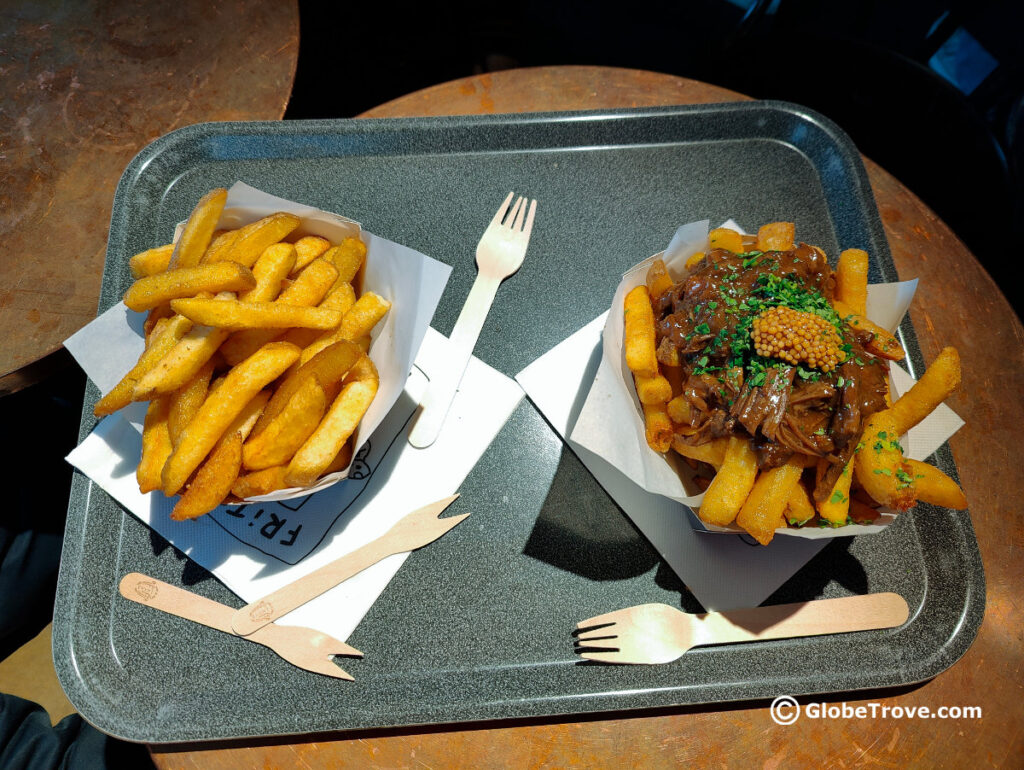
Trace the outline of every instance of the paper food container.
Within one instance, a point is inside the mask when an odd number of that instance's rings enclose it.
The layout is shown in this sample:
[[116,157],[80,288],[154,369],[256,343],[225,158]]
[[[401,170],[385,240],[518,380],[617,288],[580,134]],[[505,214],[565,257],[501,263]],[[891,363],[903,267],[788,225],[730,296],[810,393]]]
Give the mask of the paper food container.
[[[390,310],[372,331],[369,355],[379,371],[380,383],[377,394],[354,434],[353,459],[395,404],[403,390],[417,354],[451,271],[450,267],[414,250],[362,230],[360,224],[342,216],[276,197],[239,182],[230,188],[217,229],[234,229],[277,212],[291,212],[302,219],[299,228],[288,236],[289,241],[307,235],[321,236],[336,244],[348,237],[360,237],[368,247],[361,292],[372,291],[391,302]],[[133,367],[144,347],[140,324],[146,315],[128,310],[122,303],[96,319],[70,338],[65,345],[104,393]],[[347,477],[350,467],[323,477],[310,487],[280,490],[268,495],[251,498],[244,502],[285,500],[308,495],[333,485]],[[138,426],[142,423],[137,414],[127,418]],[[180,233],[183,223],[176,228],[175,237]]]
[[[709,220],[682,225],[665,251],[650,257],[627,271],[615,292],[602,337],[602,357],[593,383],[570,438],[603,458],[646,491],[673,499],[685,506],[694,527],[707,532],[744,534],[738,526],[720,527],[702,522],[693,510],[701,505],[703,495],[693,480],[694,472],[673,450],[663,455],[651,449],[646,442],[644,418],[631,373],[625,363],[623,305],[626,294],[635,287],[645,284],[647,270],[655,259],[662,258],[672,277],[679,279],[686,275],[685,263],[694,253],[708,250]],[[945,405],[941,406],[900,440],[907,457],[923,461],[963,425],[963,421]],[[898,327],[914,295],[917,280],[897,283],[869,285],[866,316],[892,332]],[[850,525],[839,528],[778,528],[775,534],[812,539],[822,539],[882,532],[896,517],[896,513],[883,507],[880,518],[868,525]],[[913,385],[914,379],[901,367],[890,361],[892,390],[897,397]],[[731,221],[722,225],[742,231]]]

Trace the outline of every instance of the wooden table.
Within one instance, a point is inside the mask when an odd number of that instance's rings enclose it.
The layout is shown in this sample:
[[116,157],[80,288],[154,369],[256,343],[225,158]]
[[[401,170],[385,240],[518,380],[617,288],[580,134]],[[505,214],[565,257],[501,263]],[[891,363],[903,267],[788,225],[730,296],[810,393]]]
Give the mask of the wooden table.
[[13,0],[0,11],[0,237],[0,395],[31,384],[70,360],[61,343],[96,315],[112,202],[120,175],[135,154],[158,136],[191,123],[225,120],[281,119],[290,94],[298,57],[298,0],[181,0],[170,5],[142,0],[80,0],[70,3]]
[[[968,423],[951,441],[976,529],[987,576],[987,614],[976,641],[964,657],[949,670],[921,686],[846,697],[851,706],[874,702],[889,706],[982,706],[982,720],[863,719],[802,720],[792,727],[777,727],[764,704],[607,714],[586,717],[365,732],[295,741],[279,740],[152,750],[159,768],[330,767],[622,767],[741,766],[906,767],[1020,766],[1024,761],[1022,722],[1021,567],[1024,525],[1017,511],[1024,494],[1018,431],[1024,419],[1024,338],[1020,321],[973,255],[920,200],[869,159],[865,161],[900,277],[922,279],[911,312],[926,361],[931,361],[944,344],[959,348],[964,366],[963,389],[948,402]],[[585,109],[721,102],[747,98],[704,83],[649,72],[589,67],[554,67],[498,72],[432,87],[373,109],[364,117],[389,117]]]

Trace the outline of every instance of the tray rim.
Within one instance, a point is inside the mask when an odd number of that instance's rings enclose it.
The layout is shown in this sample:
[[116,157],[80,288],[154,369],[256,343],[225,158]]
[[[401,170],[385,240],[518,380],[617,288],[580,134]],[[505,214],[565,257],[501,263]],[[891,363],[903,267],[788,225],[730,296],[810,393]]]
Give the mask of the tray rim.
[[[754,101],[605,110],[498,114],[477,116],[303,120],[299,121],[241,121],[200,123],[177,129],[152,141],[133,158],[121,176],[114,197],[103,279],[104,286],[125,268],[109,258],[120,251],[115,236],[123,238],[128,232],[119,220],[133,187],[153,159],[180,142],[243,133],[251,136],[302,135],[316,129],[330,131],[345,127],[361,134],[419,131],[462,125],[471,129],[493,125],[549,125],[576,121],[639,120],[726,112],[781,111],[817,126],[853,160],[850,171],[857,183],[856,194],[864,199],[866,224],[881,248],[874,256],[887,280],[895,280],[895,270],[877,207],[859,151],[845,133],[829,119],[803,106],[781,101]],[[608,705],[572,710],[527,709],[518,714],[436,720],[407,720],[374,725],[322,726],[278,732],[254,731],[189,738],[128,734],[112,725],[80,677],[71,633],[77,587],[82,565],[75,552],[83,547],[93,483],[76,470],[68,506],[68,517],[55,606],[52,651],[60,683],[72,702],[85,719],[100,729],[125,740],[167,745],[250,738],[373,729],[390,729],[430,724],[459,725],[494,719],[553,718],[621,711],[703,707],[713,711],[715,704],[744,702],[761,703],[767,699],[742,694],[719,696],[694,701],[671,699],[653,704],[650,691],[641,689]],[[968,511],[954,518],[961,541],[958,551],[966,560],[965,596],[956,633],[932,655],[910,667],[898,681],[886,683],[867,681],[853,688],[809,687],[795,689],[790,695],[827,694],[912,685],[929,680],[953,665],[964,655],[978,633],[985,606],[985,578],[979,550]],[[910,372],[919,371],[922,365],[920,349],[908,314],[898,331],[908,345]],[[90,407],[99,393],[89,381],[84,398],[79,440],[85,437],[95,423]],[[937,461],[956,478],[956,468],[947,442],[936,454]],[[590,694],[588,698],[607,701],[609,693]],[[648,702],[631,705],[623,701],[641,698]],[[828,676],[809,677],[808,685]],[[101,296],[98,312],[106,308]],[[644,142],[634,142],[635,146],[651,146]]]

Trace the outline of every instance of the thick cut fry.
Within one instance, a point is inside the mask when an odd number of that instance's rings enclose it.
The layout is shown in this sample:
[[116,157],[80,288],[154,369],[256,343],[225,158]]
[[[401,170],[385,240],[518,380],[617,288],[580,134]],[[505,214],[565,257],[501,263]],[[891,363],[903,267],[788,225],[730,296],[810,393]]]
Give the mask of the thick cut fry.
[[179,444],[163,469],[163,487],[165,494],[172,495],[177,493],[249,401],[264,387],[275,379],[296,360],[300,352],[297,347],[286,343],[270,343],[230,371],[224,378],[223,384],[211,393],[183,434]]
[[763,225],[758,230],[756,246],[759,251],[786,251],[794,248],[795,232],[795,224],[791,222],[776,222]]
[[764,546],[772,540],[776,528],[783,524],[783,514],[787,506],[792,490],[799,480],[803,470],[801,463],[787,462],[786,464],[763,471],[759,474],[747,498],[736,517],[736,523]]
[[294,245],[296,252],[296,260],[293,270],[296,274],[310,263],[317,258],[321,256],[331,248],[331,244],[327,239],[317,236],[306,236],[297,240]]
[[917,425],[941,403],[956,390],[960,383],[961,371],[959,355],[955,347],[945,347],[939,354],[917,382],[907,392],[897,399],[890,410],[896,426],[897,434],[902,435],[911,428]]
[[720,526],[727,526],[733,522],[754,485],[757,474],[757,457],[749,439],[744,436],[731,436],[728,440],[724,460],[706,492],[698,513],[700,518],[708,523]]
[[833,300],[833,307],[848,325],[854,328],[870,332],[875,336],[864,346],[867,351],[877,356],[891,360],[901,360],[905,357],[905,353],[897,338],[887,330],[861,315],[854,312],[853,308],[838,300]]
[[807,490],[801,483],[797,483],[793,488],[788,499],[785,517],[789,525],[798,527],[804,525],[814,517],[815,510]]
[[674,433],[673,425],[666,411],[665,402],[655,404],[642,404],[645,422],[645,437],[650,448],[659,453],[665,453],[670,449]]
[[169,394],[181,388],[193,378],[206,363],[210,361],[229,334],[227,330],[206,326],[195,326],[139,381],[133,392],[133,400],[147,400],[157,394]]
[[211,241],[213,234],[226,202],[227,190],[220,188],[215,188],[202,197],[190,215],[176,243],[169,263],[171,268],[190,268],[198,265]]
[[249,470],[258,470],[286,464],[316,428],[324,414],[328,403],[324,389],[315,377],[310,377],[290,400],[279,414],[271,420],[264,430],[249,439],[243,447],[243,466]]
[[240,433],[235,432],[226,436],[216,447],[197,471],[192,481],[181,496],[172,511],[170,517],[173,521],[183,521],[196,518],[213,510],[222,502],[229,492],[238,474],[241,463],[242,438]]
[[129,265],[132,276],[136,279],[165,271],[169,265],[171,256],[174,248],[174,243],[161,246],[143,251],[130,258]]
[[654,317],[650,299],[646,286],[638,286],[627,294],[624,303],[624,339],[626,363],[629,369],[635,374],[652,377],[658,374],[658,363],[656,355]]
[[232,486],[231,492],[237,497],[244,500],[250,498],[269,494],[275,491],[286,488],[285,475],[287,467],[284,465],[239,475]]
[[161,471],[167,459],[174,450],[168,426],[169,398],[153,399],[148,406],[144,422],[141,459],[137,468],[137,479],[140,491],[144,494],[161,488]]
[[230,251],[238,237],[239,230],[228,230],[215,234],[211,243],[203,255],[200,264],[222,261]]
[[647,272],[646,281],[647,288],[652,302],[656,300],[672,287],[674,283],[667,270],[664,261],[660,259],[656,259],[651,264]]
[[195,518],[211,511],[223,502],[228,497],[241,468],[241,446],[271,394],[267,391],[261,391],[249,402],[235,419],[204,462],[196,472],[171,513],[172,520],[180,521]]
[[227,260],[251,267],[267,247],[282,240],[300,224],[299,218],[289,213],[279,212],[239,228],[231,246],[209,260],[212,261]]
[[[352,285],[348,283],[341,283],[332,288],[328,295],[317,306],[324,309],[332,309],[337,310],[345,314],[351,309],[356,300]],[[318,330],[297,328],[289,330],[278,339],[294,344],[304,349],[317,340],[323,333]]]
[[859,447],[854,457],[854,471],[857,482],[875,501],[899,511],[907,510],[915,504],[915,480],[903,456],[895,421],[890,409],[874,414],[866,421]]
[[851,484],[853,479],[853,469],[854,461],[852,458],[844,468],[827,497],[817,508],[822,518],[834,526],[842,526],[846,524],[849,513]]
[[253,432],[254,437],[258,436],[267,426],[284,408],[310,377],[315,377],[320,384],[325,389],[341,380],[361,359],[362,352],[355,343],[348,341],[340,341],[326,348],[292,373],[278,386]]
[[359,238],[346,238],[338,245],[328,250],[322,257],[333,263],[338,271],[338,281],[353,283],[358,272],[365,260],[367,252],[366,246]]
[[672,391],[671,386],[665,377],[659,374],[652,377],[638,375],[634,378],[636,389],[640,402],[644,404],[666,404],[672,399]]
[[855,314],[866,317],[867,284],[868,278],[868,255],[866,251],[859,249],[848,249],[841,252],[836,272],[836,284],[835,295],[838,300],[850,307]]
[[326,347],[339,341],[346,341],[355,340],[369,333],[390,309],[392,303],[372,292],[367,292],[355,302],[351,308],[343,317],[337,330],[319,338],[303,351],[301,361],[305,363]]
[[256,287],[238,296],[241,301],[252,302],[266,302],[273,301],[280,293],[282,281],[288,276],[296,262],[297,254],[295,247],[286,243],[280,243],[268,246],[253,266],[252,271],[256,281]]
[[171,310],[169,302],[160,305],[150,310],[144,323],[143,330],[147,346],[151,340],[157,324],[162,320],[171,318],[174,314]]
[[276,303],[245,303],[235,300],[199,299],[176,299],[171,302],[172,310],[200,324],[233,331],[246,329],[265,328],[283,329],[297,327],[329,330],[337,327],[341,321],[341,314],[337,311],[308,307],[293,306]]
[[194,297],[201,292],[244,291],[255,287],[256,280],[251,271],[244,267],[233,263],[214,263],[196,267],[173,269],[154,275],[138,279],[124,295],[124,302],[130,309],[138,311],[148,310],[170,300],[186,297]]
[[349,439],[336,456],[324,471],[322,475],[325,475],[343,470],[351,464],[353,455],[353,442]]
[[966,509],[968,504],[965,496],[958,484],[950,477],[939,469],[925,463],[910,459],[906,459],[910,474],[914,477],[917,500],[938,506],[955,510],[961,510]]
[[289,464],[285,482],[292,486],[307,486],[319,478],[336,457],[355,430],[377,392],[379,381],[377,372],[369,358],[364,355],[353,369],[358,369],[357,376],[349,375],[351,379],[346,383],[316,430],[296,453]]
[[672,447],[676,452],[685,457],[712,465],[716,469],[723,464],[728,443],[728,438],[721,438],[699,445],[688,445],[675,436],[672,442]]
[[717,228],[710,231],[709,236],[709,245],[711,249],[726,249],[734,253],[742,253],[744,250],[741,234],[733,229],[727,228]]
[[191,380],[169,396],[170,400],[170,410],[168,418],[168,424],[172,444],[176,447],[184,430],[192,420],[207,396],[214,366],[212,360],[204,364]]
[[[335,281],[338,272],[331,263],[318,258],[306,268],[292,284],[282,291],[275,301],[276,304],[298,307],[307,307],[318,306],[328,293]],[[222,347],[222,353],[229,364],[234,365],[243,360],[265,344],[281,337],[284,333],[281,328],[252,328],[235,333]],[[319,335],[325,332],[321,329],[314,329],[314,333]],[[325,310],[335,309],[341,311],[328,305]]]
[[131,403],[135,387],[145,374],[163,358],[192,327],[192,322],[181,316],[176,315],[167,321],[159,335],[155,335],[135,365],[112,390],[95,404],[94,413],[97,417],[109,415]]

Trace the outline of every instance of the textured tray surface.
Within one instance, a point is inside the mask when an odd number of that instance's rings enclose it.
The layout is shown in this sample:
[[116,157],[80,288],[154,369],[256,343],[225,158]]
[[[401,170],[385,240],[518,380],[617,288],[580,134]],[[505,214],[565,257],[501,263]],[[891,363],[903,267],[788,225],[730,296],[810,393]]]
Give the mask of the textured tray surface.
[[[976,634],[984,610],[984,575],[968,514],[922,506],[878,536],[836,539],[771,598],[770,603],[880,591],[898,591],[911,605],[912,621],[896,631],[696,649],[674,664],[652,668],[580,665],[569,634],[579,620],[613,608],[651,601],[698,609],[691,595],[526,399],[467,479],[452,513],[473,510],[473,522],[446,535],[444,549],[425,549],[403,567],[349,641],[368,657],[344,663],[357,682],[341,683],[295,669],[264,648],[120,600],[115,589],[122,574],[138,570],[238,607],[242,602],[78,474],[74,479],[54,626],[55,661],[63,687],[82,714],[102,730],[136,741],[175,742],[722,702],[901,685],[931,678],[960,658]],[[426,119],[202,124],[167,135],[144,150],[125,171],[115,199],[100,311],[117,301],[129,283],[128,256],[162,242],[206,190],[241,180],[268,192],[352,217],[367,229],[456,266],[432,325],[447,335],[475,276],[473,250],[494,209],[510,189],[539,199],[539,216],[525,264],[500,290],[475,352],[509,377],[606,309],[623,269],[664,248],[678,224],[731,217],[748,226],[779,219],[796,221],[798,236],[836,256],[841,248],[864,247],[872,255],[871,282],[897,279],[858,152],[829,121],[791,104],[756,102],[629,111]],[[908,320],[901,329],[912,373],[921,371],[921,354]],[[88,386],[82,434],[91,429],[96,389]],[[955,475],[948,445],[932,461]]]

